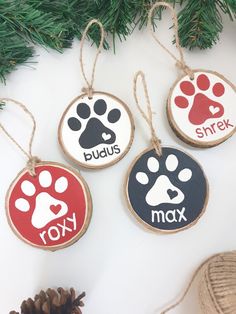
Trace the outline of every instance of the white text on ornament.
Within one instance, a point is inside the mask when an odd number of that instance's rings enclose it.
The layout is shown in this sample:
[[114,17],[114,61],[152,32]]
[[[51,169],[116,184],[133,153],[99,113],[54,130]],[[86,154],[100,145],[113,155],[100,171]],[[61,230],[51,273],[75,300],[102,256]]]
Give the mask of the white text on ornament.
[[186,210],[184,206],[181,210],[177,209],[171,210],[169,210],[165,212],[162,210],[152,210],[152,222],[165,223],[172,223],[176,222],[187,221],[187,219],[184,214]]
[[41,239],[45,245],[47,244],[49,240],[52,241],[57,241],[61,238],[66,236],[65,235],[69,232],[70,233],[76,230],[77,226],[76,217],[75,213],[73,213],[72,217],[67,217],[64,219],[63,220],[62,224],[58,223],[54,226],[49,227],[47,230],[42,231],[39,235]]

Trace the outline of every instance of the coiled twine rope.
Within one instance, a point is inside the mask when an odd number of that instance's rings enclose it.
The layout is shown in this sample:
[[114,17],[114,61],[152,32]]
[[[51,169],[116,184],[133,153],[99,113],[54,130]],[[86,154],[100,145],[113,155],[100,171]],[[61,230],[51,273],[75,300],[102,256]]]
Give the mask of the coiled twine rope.
[[199,293],[199,299],[202,313],[207,314],[236,314],[236,251],[229,252],[218,254],[211,257],[207,260],[201,264],[195,272],[189,284],[182,297],[174,304],[160,313],[162,314],[166,313],[173,309],[177,306],[183,301],[189,290],[194,280],[198,275],[200,276]]

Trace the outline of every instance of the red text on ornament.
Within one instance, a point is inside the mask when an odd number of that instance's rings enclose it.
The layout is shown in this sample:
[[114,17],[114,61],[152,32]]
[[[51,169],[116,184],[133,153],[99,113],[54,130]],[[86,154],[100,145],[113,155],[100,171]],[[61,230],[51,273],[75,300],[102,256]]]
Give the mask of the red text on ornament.
[[216,122],[218,123],[213,123],[207,126],[196,128],[195,133],[196,131],[197,137],[201,139],[212,135],[218,132],[221,132],[229,128],[234,128],[234,125],[230,123],[229,119],[224,119],[221,121]]

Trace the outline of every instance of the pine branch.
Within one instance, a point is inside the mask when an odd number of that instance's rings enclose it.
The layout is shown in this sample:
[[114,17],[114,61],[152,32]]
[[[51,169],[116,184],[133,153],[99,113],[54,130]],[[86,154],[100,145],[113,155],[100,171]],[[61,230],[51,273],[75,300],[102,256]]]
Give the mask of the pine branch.
[[236,17],[236,1],[234,0],[225,0],[225,1],[228,5],[234,14],[235,19]]
[[1,101],[0,102],[0,110],[3,110],[4,109],[5,103]]
[[179,18],[179,30],[180,42],[183,47],[187,47],[191,49],[198,47],[201,49],[211,48],[214,43],[215,45],[219,38],[219,34],[222,30],[222,19],[216,1],[212,0],[207,1],[203,0],[190,0],[184,8],[180,12],[178,16]]
[[65,23],[61,22],[59,18],[50,13],[46,13],[41,11],[37,9],[39,1],[35,0],[36,1],[30,0],[31,3],[29,5],[27,0],[0,0],[0,23],[7,23],[9,27],[17,34],[23,38],[27,41],[35,44],[39,44],[45,47],[49,47],[59,51],[63,49],[71,46],[71,42],[68,38],[68,22]]
[[228,15],[229,15],[230,19],[233,20],[236,18],[236,1],[234,0],[216,0],[217,4],[223,12],[224,13]]
[[[135,27],[141,28],[147,24],[147,18],[149,10],[156,0],[41,0],[0,0],[0,80],[4,81],[7,74],[16,69],[17,65],[27,62],[28,58],[32,57],[34,52],[33,45],[36,44],[62,52],[64,48],[70,47],[74,37],[81,39],[82,33],[88,22],[93,18],[97,18],[102,22],[107,33],[112,35],[114,48],[117,36],[121,41],[127,38],[133,31]],[[222,13],[228,15],[231,20],[236,19],[236,0],[166,0],[173,5],[179,4],[182,8],[178,15],[180,28],[179,32],[181,45],[190,49],[197,47],[202,49],[211,48],[218,40],[223,27],[222,22]],[[88,32],[88,38],[98,46],[100,39],[100,29],[94,24]],[[165,8],[160,8],[155,12],[153,22],[155,28],[159,19],[162,19],[162,13]],[[108,42],[105,42],[104,48],[109,48]]]
[[33,49],[23,38],[19,36],[12,30],[8,26],[6,22],[0,24],[0,81],[5,82],[6,75],[15,70],[18,65],[24,63],[33,56]]
[[45,13],[38,10],[39,1],[35,0],[0,0],[0,80],[5,83],[5,77],[11,72],[16,69],[18,65],[24,63],[33,56],[34,50],[31,44],[39,44],[45,47],[49,47],[61,51],[64,47],[68,47],[71,45],[72,35],[70,39],[67,29],[68,22],[65,21],[61,22],[59,17],[55,16],[51,13]]
[[[110,0],[111,1],[103,0],[94,0],[95,5],[91,9],[91,16],[100,20],[104,27],[106,31],[111,34],[113,41],[113,45],[115,48],[115,37],[117,36],[121,41],[127,37],[131,32],[133,28],[134,20],[135,15],[137,11],[133,4],[134,0],[116,0],[118,1]],[[98,45],[100,35],[96,36],[95,32],[91,33],[91,37]]]
[[[42,1],[36,1],[38,9],[46,13],[50,12],[54,16],[67,25],[69,36],[71,39],[75,36],[81,39],[83,29],[85,28],[88,22],[91,18],[90,12],[93,5],[94,5],[94,1],[88,0],[46,0]],[[35,3],[35,0],[30,0],[30,2]]]
[[[148,0],[150,1],[145,0],[147,1],[142,1],[140,2],[145,2],[145,4],[140,3],[139,12],[139,18],[137,24],[139,24],[139,29],[142,29],[143,26],[147,26],[148,18],[149,11],[153,4],[157,2],[158,1],[152,0]],[[156,21],[160,21],[162,18],[162,12],[167,9],[164,6],[162,7],[157,8],[153,15],[153,27],[156,28],[157,26],[157,25]],[[174,8],[176,4],[182,4],[184,0],[165,0],[165,2],[170,3]]]

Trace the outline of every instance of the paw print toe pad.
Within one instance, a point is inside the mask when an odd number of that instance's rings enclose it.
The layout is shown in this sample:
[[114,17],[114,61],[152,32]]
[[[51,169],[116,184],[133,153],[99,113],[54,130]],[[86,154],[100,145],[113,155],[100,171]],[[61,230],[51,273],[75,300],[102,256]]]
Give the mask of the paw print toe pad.
[[180,108],[187,108],[189,106],[189,102],[188,101],[185,97],[181,96],[176,96],[175,101],[176,106],[178,106]]
[[71,130],[75,131],[79,131],[81,129],[81,125],[80,121],[76,118],[74,117],[72,117],[68,119],[68,125]]
[[103,99],[99,99],[95,102],[94,107],[94,112],[98,115],[104,115],[107,109],[107,105],[106,103]]
[[190,180],[192,176],[192,171],[190,169],[186,168],[182,170],[181,170],[178,176],[179,180],[183,182],[186,182]]
[[170,154],[170,156],[169,154],[166,160],[166,168],[169,170],[167,171],[171,171],[171,172],[176,170],[178,166],[178,161],[177,157],[174,154]]
[[90,110],[89,106],[85,103],[79,103],[77,107],[77,113],[79,117],[83,119],[87,119],[90,115]]
[[150,157],[147,162],[147,166],[148,168],[151,172],[156,173],[159,169],[159,163],[157,159],[153,157]]
[[45,188],[49,187],[52,183],[52,177],[49,171],[45,170],[43,171],[39,174],[39,181],[41,186]]
[[55,183],[55,191],[58,193],[63,193],[67,190],[68,186],[68,180],[64,177],[60,177],[60,179],[59,177]]
[[30,207],[30,206],[29,202],[25,199],[24,198],[20,198],[15,201],[15,205],[17,209],[23,212],[25,212],[29,211]]
[[184,81],[180,84],[180,88],[182,92],[186,95],[190,96],[194,95],[195,91],[194,85],[190,82],[188,81]]
[[202,74],[198,76],[197,81],[197,85],[200,90],[204,91],[208,90],[210,86],[210,82],[208,78],[205,74]]
[[36,191],[35,187],[30,181],[26,180],[22,182],[21,187],[22,190],[24,194],[28,196],[32,196],[34,195]]
[[219,83],[216,83],[213,87],[213,92],[216,97],[220,97],[225,93],[225,89],[223,85],[224,84]]
[[120,118],[121,114],[120,110],[116,109],[114,109],[110,111],[108,115],[108,121],[111,123],[116,123]]
[[147,174],[142,172],[138,172],[136,175],[136,178],[139,183],[144,185],[148,184],[149,180]]

